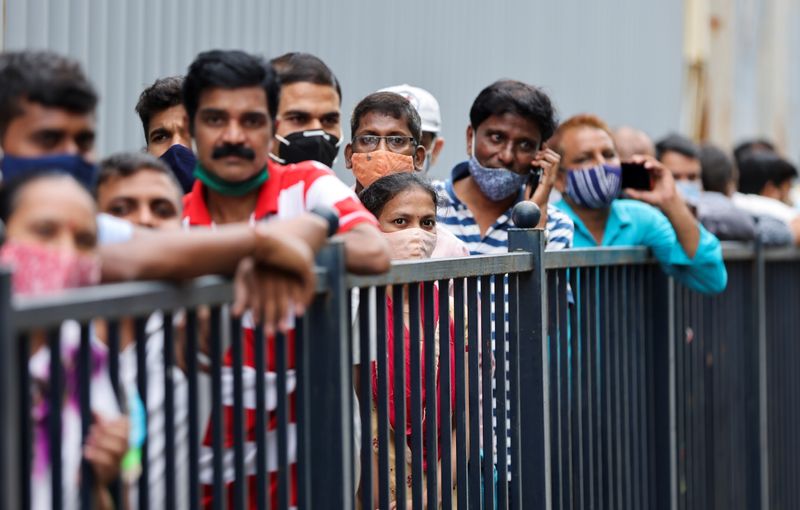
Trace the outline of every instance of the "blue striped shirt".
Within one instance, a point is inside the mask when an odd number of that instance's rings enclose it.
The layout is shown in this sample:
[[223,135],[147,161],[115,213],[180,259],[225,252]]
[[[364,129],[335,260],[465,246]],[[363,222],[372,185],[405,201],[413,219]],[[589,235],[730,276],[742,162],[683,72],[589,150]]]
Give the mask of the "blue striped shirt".
[[[432,183],[439,193],[442,202],[438,210],[437,221],[465,243],[472,255],[508,253],[508,229],[512,227],[511,211],[516,204],[524,200],[524,188],[520,188],[520,192],[512,207],[498,217],[494,223],[483,236],[472,212],[456,195],[453,188],[454,182],[469,175],[469,171],[467,161],[454,166],[450,179],[443,181],[436,181]],[[547,251],[571,248],[574,232],[574,224],[570,217],[552,205],[548,205],[546,226],[547,238]]]
[[[521,187],[517,198],[510,208],[499,216],[483,236],[472,212],[456,195],[453,188],[454,182],[469,175],[468,164],[464,162],[457,165],[452,171],[451,178],[445,181],[435,181],[433,184],[440,196],[440,205],[437,215],[437,222],[446,228],[467,245],[472,255],[508,253],[508,229],[514,226],[511,217],[513,206],[525,199],[524,194],[525,188]],[[570,217],[552,205],[548,205],[546,228],[547,242],[546,251],[571,248],[574,232],[574,225]],[[492,355],[496,362],[505,365],[505,374],[509,375],[510,367],[508,359],[500,360],[496,348],[496,340],[494,304],[495,298],[495,278],[491,277],[491,345]],[[502,283],[502,293],[505,311],[504,315],[505,329],[504,340],[507,354],[509,350],[508,332],[509,328],[508,278],[505,276]],[[506,450],[507,464],[510,469],[511,461],[510,418],[511,406],[508,389],[510,385],[507,379],[505,428],[507,432]],[[497,393],[496,380],[492,378],[492,404],[493,452],[497,452]],[[470,343],[481,344],[475,339],[469,339]]]

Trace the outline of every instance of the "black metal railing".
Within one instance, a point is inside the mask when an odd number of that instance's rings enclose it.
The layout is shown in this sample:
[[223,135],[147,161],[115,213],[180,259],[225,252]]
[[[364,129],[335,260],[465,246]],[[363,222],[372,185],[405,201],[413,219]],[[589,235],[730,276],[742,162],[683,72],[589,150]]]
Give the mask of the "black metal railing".
[[[49,451],[62,451],[62,413],[49,413],[46,420],[30,411],[42,397],[58,410],[74,384],[82,438],[94,420],[93,373],[96,338],[103,338],[111,384],[122,407],[128,407],[132,388],[149,414],[149,436],[141,444],[142,473],[107,488],[118,504],[133,499],[137,508],[405,508],[408,501],[415,508],[796,508],[800,503],[800,446],[799,315],[800,252],[741,246],[725,247],[729,287],[718,296],[701,296],[666,277],[644,248],[580,250],[544,254],[541,231],[511,230],[509,255],[395,263],[388,274],[365,277],[345,274],[341,245],[331,245],[319,258],[317,297],[291,333],[267,339],[245,319],[231,319],[226,306],[233,294],[230,282],[211,276],[179,286],[146,282],[93,287],[50,297],[11,299],[9,274],[0,273],[0,413],[0,493],[3,508],[29,508],[41,481],[31,477],[38,434],[46,434]],[[83,461],[78,487],[64,491],[71,474],[59,455],[50,455],[46,491],[52,508],[91,507],[94,482],[91,467]],[[33,348],[58,352],[74,335],[76,367],[63,365],[61,356],[50,357],[45,389],[33,394],[28,368]]]

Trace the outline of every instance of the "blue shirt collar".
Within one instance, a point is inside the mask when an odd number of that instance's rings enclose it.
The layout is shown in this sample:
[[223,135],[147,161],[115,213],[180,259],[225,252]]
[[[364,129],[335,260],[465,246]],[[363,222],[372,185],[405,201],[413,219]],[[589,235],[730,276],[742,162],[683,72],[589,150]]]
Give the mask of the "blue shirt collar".
[[[612,203],[610,207],[609,215],[604,232],[602,245],[610,246],[619,233],[633,224],[633,220],[629,212],[624,207],[618,207],[619,199],[615,199]],[[580,232],[585,237],[592,241],[593,244],[596,244],[593,236],[580,218],[563,197],[555,206],[566,214],[573,220],[576,232]]]

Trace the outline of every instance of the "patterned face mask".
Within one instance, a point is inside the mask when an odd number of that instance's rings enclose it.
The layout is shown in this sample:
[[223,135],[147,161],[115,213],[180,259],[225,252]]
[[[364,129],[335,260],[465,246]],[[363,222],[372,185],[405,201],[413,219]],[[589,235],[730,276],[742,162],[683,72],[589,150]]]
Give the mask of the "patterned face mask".
[[567,183],[566,194],[576,205],[591,209],[601,209],[609,206],[615,198],[619,196],[621,188],[621,168],[616,166],[601,165],[588,168],[567,170]]
[[98,284],[100,280],[100,264],[98,256],[85,254],[77,254],[31,244],[9,241],[4,244],[0,250],[0,263],[9,265],[13,270],[13,288],[15,293],[23,295],[36,295],[74,288]]
[[376,150],[368,153],[354,153],[352,156],[352,170],[357,181],[365,188],[369,187],[371,184],[380,178],[391,174],[403,172],[412,172],[415,170],[413,157],[385,150]]

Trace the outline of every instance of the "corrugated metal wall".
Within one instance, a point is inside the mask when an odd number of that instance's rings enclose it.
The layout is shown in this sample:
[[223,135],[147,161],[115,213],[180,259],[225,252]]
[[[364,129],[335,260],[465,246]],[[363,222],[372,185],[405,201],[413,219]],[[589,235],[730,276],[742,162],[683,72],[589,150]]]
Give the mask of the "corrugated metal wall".
[[609,0],[602,2],[563,0],[557,2],[452,0],[447,1],[409,0],[398,2],[302,0],[290,1],[238,0],[5,0],[4,48],[50,48],[75,56],[84,63],[102,95],[99,117],[99,154],[140,147],[144,140],[133,108],[141,89],[158,77],[182,73],[198,51],[215,47],[238,48],[273,56],[292,50],[311,51],[325,60],[339,77],[344,87],[343,111],[347,120],[356,100],[381,87],[406,82],[428,88],[441,101],[446,148],[434,175],[444,175],[465,153],[465,133],[469,107],[480,89],[500,77],[510,77],[543,86],[553,97],[563,117],[581,111],[597,112],[613,124],[630,123],[658,136],[678,127],[682,84],[681,67],[682,3],[651,0]]

